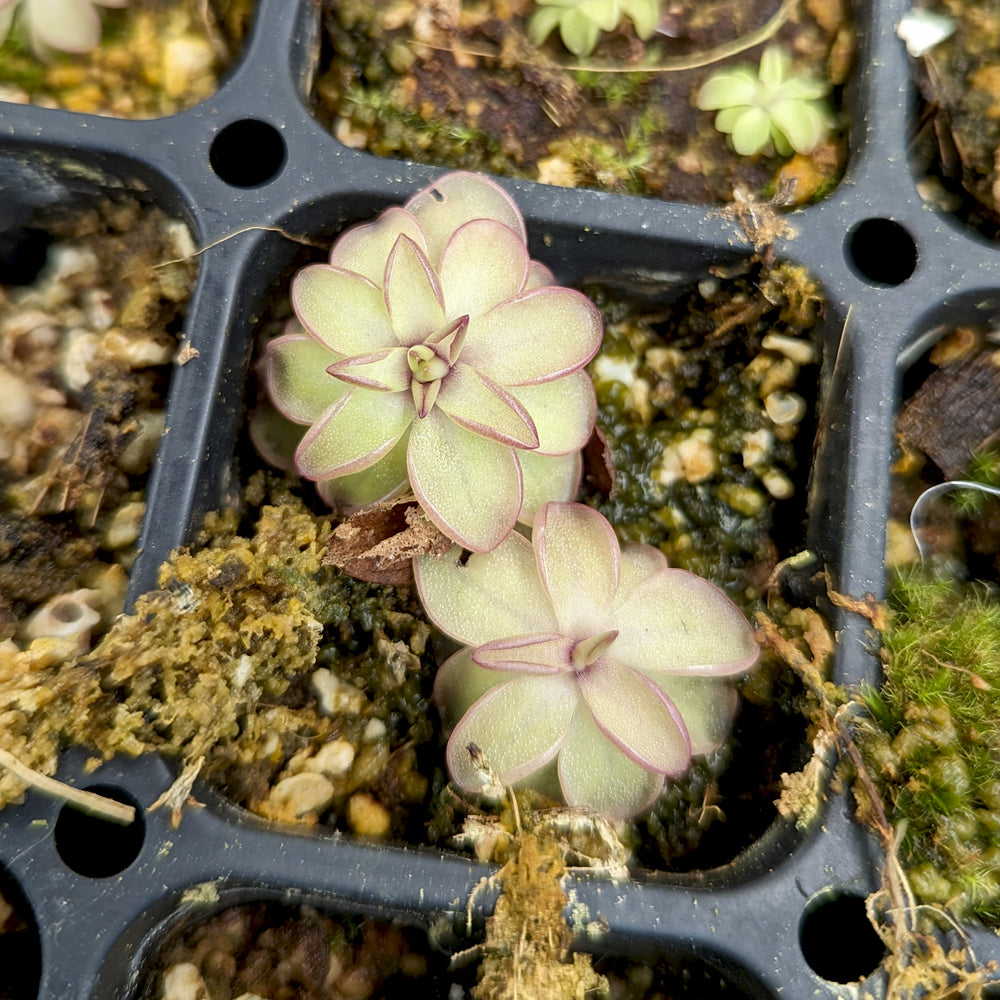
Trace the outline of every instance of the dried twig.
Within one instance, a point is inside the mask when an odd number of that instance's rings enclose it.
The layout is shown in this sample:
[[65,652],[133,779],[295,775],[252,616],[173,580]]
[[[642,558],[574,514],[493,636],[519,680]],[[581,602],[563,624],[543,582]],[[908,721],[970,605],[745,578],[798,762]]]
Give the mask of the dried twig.
[[73,787],[52,777],[44,775],[24,764],[8,751],[0,748],[0,766],[4,767],[29,787],[87,813],[123,825],[129,825],[135,821],[135,811],[134,807],[95,793]]

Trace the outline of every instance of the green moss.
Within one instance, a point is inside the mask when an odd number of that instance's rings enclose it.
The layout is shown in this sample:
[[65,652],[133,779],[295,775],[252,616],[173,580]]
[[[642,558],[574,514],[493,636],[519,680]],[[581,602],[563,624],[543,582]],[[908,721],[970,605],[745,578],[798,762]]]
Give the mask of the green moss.
[[1000,912],[1000,886],[995,878],[996,859],[1000,853],[1000,782],[997,778],[997,750],[1000,745],[1000,603],[994,590],[980,584],[964,584],[911,572],[898,577],[891,587],[889,621],[883,638],[886,676],[882,689],[862,692],[871,720],[860,732],[859,744],[873,776],[878,780],[890,823],[904,830],[899,856],[917,896],[922,902],[946,904],[960,917],[975,916],[995,922]]

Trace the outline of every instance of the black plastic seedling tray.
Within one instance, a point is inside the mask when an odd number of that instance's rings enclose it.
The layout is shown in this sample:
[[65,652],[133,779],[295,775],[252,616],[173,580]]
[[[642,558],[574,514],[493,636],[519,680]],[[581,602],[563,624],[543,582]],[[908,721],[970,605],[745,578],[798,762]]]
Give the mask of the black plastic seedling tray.
[[[203,515],[237,493],[231,456],[241,423],[254,328],[267,292],[296,250],[278,231],[321,239],[412,194],[444,170],[371,157],[341,146],[310,117],[306,98],[318,35],[316,7],[307,0],[261,0],[249,44],[237,68],[211,100],[171,118],[134,122],[0,104],[0,250],[10,267],[22,238],[50,214],[124,188],[186,219],[204,252],[184,334],[200,356],[173,373],[165,433],[150,484],[146,520],[129,593],[133,597],[154,585],[157,568],[173,548],[190,540]],[[881,593],[892,425],[902,372],[945,328],[1000,322],[1000,248],[922,202],[907,163],[908,125],[915,100],[904,46],[894,31],[910,0],[874,0],[857,12],[858,64],[847,94],[851,152],[845,178],[826,200],[786,217],[794,232],[774,245],[776,255],[805,266],[821,283],[828,302],[823,331],[826,360],[807,542],[833,569],[838,590],[856,596]],[[40,999],[133,996],[150,950],[175,924],[245,898],[304,901],[423,923],[464,922],[466,902],[488,867],[424,849],[368,846],[340,835],[306,835],[266,825],[201,789],[208,808],[189,811],[176,831],[163,811],[147,813],[130,832],[95,835],[57,804],[36,795],[0,814],[0,869],[19,890],[40,935]],[[686,956],[717,966],[732,987],[752,998],[843,997],[884,993],[883,976],[873,973],[882,951],[866,921],[862,899],[880,885],[879,850],[850,817],[847,802],[833,797],[820,823],[806,834],[779,820],[756,844],[722,869],[686,875],[652,875],[617,884],[599,877],[573,876],[572,895],[607,932],[590,946],[604,953]],[[752,251],[739,226],[703,206],[674,204],[504,180],[527,220],[533,252],[567,284],[596,276],[656,278],[668,286],[686,284]],[[105,789],[146,807],[176,776],[162,760],[115,761],[85,776],[83,754],[66,754],[59,776],[71,783]],[[878,681],[878,666],[862,621],[846,614],[838,622],[837,683]],[[975,929],[971,937],[981,960],[1000,955],[1000,941]],[[73,853],[78,838],[104,844],[96,859]],[[496,899],[495,891],[476,895],[474,910],[480,921]]]

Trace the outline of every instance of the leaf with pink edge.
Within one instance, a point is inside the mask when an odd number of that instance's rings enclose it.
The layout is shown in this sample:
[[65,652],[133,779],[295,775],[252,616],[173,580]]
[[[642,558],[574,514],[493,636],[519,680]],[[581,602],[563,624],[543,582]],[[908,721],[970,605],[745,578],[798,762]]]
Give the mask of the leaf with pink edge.
[[473,551],[484,552],[494,548],[513,528],[522,504],[522,483],[520,467],[513,448],[468,431],[435,406],[423,419],[414,420],[408,455],[409,478],[416,497],[431,520],[444,534]]
[[397,346],[398,342],[392,329],[381,289],[360,275],[321,264],[307,266],[297,273],[292,284],[292,302],[299,320],[315,338],[341,356],[367,355],[379,349]]
[[423,343],[428,336],[440,330],[445,324],[445,319],[440,284],[425,255],[413,241],[404,235],[399,237],[389,257],[386,267],[384,287],[385,302],[398,343],[407,346]]
[[349,388],[326,372],[326,368],[338,357],[308,334],[280,336],[268,344],[264,359],[264,376],[270,398],[280,413],[288,419],[301,424],[314,424]]
[[573,501],[578,493],[582,472],[582,458],[579,452],[562,455],[542,455],[535,451],[518,451],[518,460],[522,468],[523,486],[523,497],[522,508],[518,518],[519,522],[530,525],[540,508],[546,503],[552,501]]
[[580,705],[558,755],[558,771],[561,790],[567,804],[572,807],[593,810],[611,819],[627,819],[643,812],[651,806],[661,792],[664,781],[663,774],[642,768],[614,745],[597,726],[585,705]]
[[276,408],[265,401],[261,401],[250,418],[248,431],[255,449],[268,463],[286,472],[291,472],[295,470],[293,458],[294,453],[306,430],[302,424],[294,423],[282,415]]
[[358,472],[321,481],[316,484],[317,491],[325,503],[342,514],[349,514],[400,494],[409,486],[406,465],[406,454],[409,436],[407,431],[386,454],[372,465]]
[[401,392],[408,389],[411,381],[411,374],[407,359],[407,349],[399,346],[367,355],[348,358],[334,363],[327,368],[328,374],[348,384],[379,392]]
[[644,671],[700,675],[726,675],[746,671],[757,661],[758,649],[752,630],[742,612],[718,587],[688,571],[669,568],[655,574],[636,587],[626,601],[614,609],[609,627],[617,628],[620,633],[615,649],[616,658]]
[[508,680],[512,680],[521,675],[515,672],[485,669],[474,662],[471,648],[464,647],[446,660],[438,669],[434,678],[433,697],[445,722],[446,731],[450,731],[453,726],[486,691]]
[[532,420],[519,401],[510,393],[469,366],[459,361],[442,382],[436,405],[458,424],[473,433],[511,447],[531,449],[538,445],[538,437]]
[[431,621],[446,634],[462,643],[475,647],[496,639],[511,636],[554,631],[556,622],[538,576],[532,546],[522,535],[512,531],[491,553],[470,556],[464,564],[458,559],[462,551],[457,547],[442,557],[420,556],[414,562],[415,581],[422,605]]
[[338,400],[322,418],[312,426],[303,438],[295,455],[296,466],[302,476],[316,480],[357,472],[374,464],[393,447],[415,417],[412,402],[405,393],[383,394],[353,389]]
[[461,315],[477,316],[522,292],[528,279],[529,257],[524,241],[507,226],[492,220],[478,219],[467,223],[457,230],[445,248],[438,271],[446,313],[451,318]]
[[554,674],[573,670],[572,657],[574,642],[562,634],[553,632],[493,640],[478,647],[473,653],[473,660],[485,669],[514,671],[536,674]]
[[553,286],[557,284],[555,276],[552,270],[548,267],[540,262],[535,260],[530,261],[528,279],[524,290],[528,290],[549,286]]
[[584,447],[592,434],[597,412],[596,396],[592,380],[585,371],[579,370],[554,381],[531,385],[518,386],[510,390],[512,395],[519,400],[531,418],[537,431],[539,440],[537,451],[542,454],[557,455],[578,451]]
[[633,542],[626,542],[621,545],[619,586],[615,599],[615,606],[618,607],[624,603],[638,585],[654,574],[668,567],[668,560],[660,549],[648,544]]
[[467,222],[478,219],[491,219],[508,226],[525,244],[527,237],[522,216],[514,200],[495,182],[481,175],[457,170],[442,177],[415,195],[404,206],[418,221],[427,238],[429,258],[433,265],[439,263],[448,242],[459,227]]
[[344,232],[332,246],[329,263],[333,266],[360,274],[377,286],[382,287],[387,262],[392,249],[400,235],[405,235],[426,253],[426,241],[419,224],[412,214],[396,205],[388,208],[374,221],[355,226]]
[[462,358],[501,385],[518,386],[550,381],[582,368],[594,355],[600,346],[603,330],[601,314],[589,299],[575,290],[559,287],[544,287],[523,293],[470,320]]
[[642,767],[665,774],[676,775],[683,773],[690,764],[691,745],[681,714],[662,689],[648,677],[617,662],[612,658],[618,651],[614,644],[610,652],[576,676],[581,693],[597,725],[616,746]]
[[533,542],[540,575],[549,596],[561,630],[577,639],[603,631],[618,586],[619,572],[619,544],[611,526],[599,513],[584,505],[551,503],[543,506],[534,520]]
[[578,689],[570,676],[541,677],[528,675],[515,678],[490,689],[466,712],[449,739],[446,754],[450,774],[459,786],[471,792],[482,788],[482,778],[472,762],[467,749],[470,743],[477,745],[503,783],[508,784],[530,775],[554,757],[565,737],[579,699]]
[[739,698],[731,683],[725,678],[689,677],[659,673],[655,675],[649,675],[650,679],[659,686],[676,706],[684,721],[690,741],[692,755],[705,754],[717,749],[727,737],[737,710]]

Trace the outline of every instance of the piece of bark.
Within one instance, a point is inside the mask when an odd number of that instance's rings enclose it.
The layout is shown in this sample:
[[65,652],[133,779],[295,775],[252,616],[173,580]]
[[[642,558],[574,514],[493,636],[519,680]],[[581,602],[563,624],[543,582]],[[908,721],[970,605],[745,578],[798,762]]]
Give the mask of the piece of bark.
[[987,351],[970,360],[957,362],[938,369],[929,376],[903,408],[897,420],[897,429],[902,438],[928,455],[949,479],[962,478],[972,457],[1000,439],[1000,351]]
[[371,508],[354,514],[333,530],[323,562],[328,565],[335,565],[349,575],[367,582],[397,585],[413,583],[412,560],[414,556],[426,554],[442,554],[454,544],[434,526],[412,494],[383,502]]

